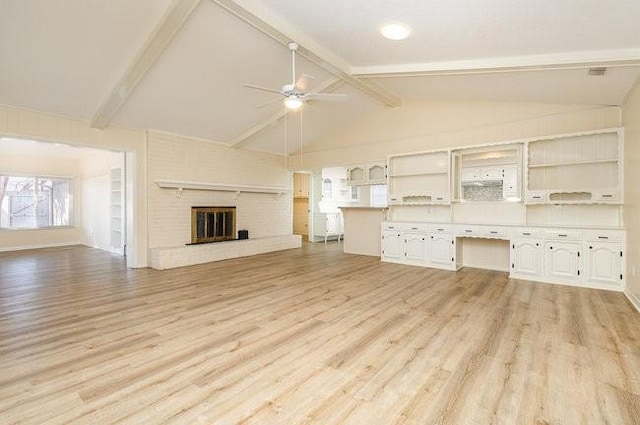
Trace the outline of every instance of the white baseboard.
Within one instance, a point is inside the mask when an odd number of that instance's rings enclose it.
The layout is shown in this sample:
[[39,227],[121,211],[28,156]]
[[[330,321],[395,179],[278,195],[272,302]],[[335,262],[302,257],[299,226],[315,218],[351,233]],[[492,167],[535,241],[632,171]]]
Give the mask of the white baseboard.
[[625,291],[624,292],[625,295],[638,312],[640,313],[640,296],[639,296],[633,292],[627,287]]
[[80,241],[76,241],[72,242],[56,243],[48,244],[30,245],[24,246],[0,247],[0,252],[19,251],[23,250],[27,250],[47,248],[61,247],[77,245],[84,245],[84,243]]

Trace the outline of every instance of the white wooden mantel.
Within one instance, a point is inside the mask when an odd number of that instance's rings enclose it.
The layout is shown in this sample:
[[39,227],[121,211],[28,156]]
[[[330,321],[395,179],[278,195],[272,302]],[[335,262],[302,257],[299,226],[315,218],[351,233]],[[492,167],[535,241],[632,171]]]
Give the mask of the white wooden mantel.
[[235,185],[224,183],[202,182],[171,180],[155,180],[154,183],[161,188],[172,189],[176,190],[176,197],[181,197],[183,190],[199,190],[218,191],[235,192],[237,198],[242,192],[251,193],[274,194],[280,196],[292,190],[283,187],[273,186],[243,185]]

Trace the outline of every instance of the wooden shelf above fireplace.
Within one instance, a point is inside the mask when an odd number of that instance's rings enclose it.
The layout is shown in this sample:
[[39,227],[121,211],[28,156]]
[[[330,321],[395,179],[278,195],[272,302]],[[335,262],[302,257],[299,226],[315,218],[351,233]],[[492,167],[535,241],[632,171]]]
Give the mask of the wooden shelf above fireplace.
[[177,197],[184,190],[199,190],[220,191],[235,192],[239,194],[243,192],[250,193],[260,193],[281,195],[291,191],[285,187],[269,186],[243,185],[234,185],[223,183],[197,182],[172,180],[155,180],[154,182],[159,188],[174,189],[177,191]]

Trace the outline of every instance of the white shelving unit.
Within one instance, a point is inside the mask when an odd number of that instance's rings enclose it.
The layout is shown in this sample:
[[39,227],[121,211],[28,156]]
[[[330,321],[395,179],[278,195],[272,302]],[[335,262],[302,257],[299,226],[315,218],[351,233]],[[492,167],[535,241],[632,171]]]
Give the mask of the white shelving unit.
[[622,216],[624,182],[623,129],[614,128],[594,131],[427,152],[390,156],[388,165],[389,197],[388,221],[381,223],[381,256],[383,261],[453,270],[465,265],[462,257],[470,257],[469,264],[493,261],[485,252],[487,247],[500,248],[492,267],[500,267],[508,246],[510,277],[537,281],[620,291],[625,288],[626,272],[625,235]]
[[388,204],[394,206],[449,205],[450,201],[449,150],[390,156],[388,168],[389,175]]
[[613,129],[600,131],[527,142],[527,171],[526,204],[587,204],[591,203],[610,204],[623,204],[623,156],[623,144],[622,129]]
[[110,236],[110,243],[112,251],[123,254],[124,252],[124,244],[125,224],[123,210],[124,212],[124,199],[123,170],[120,166],[110,169],[110,219],[111,223]]

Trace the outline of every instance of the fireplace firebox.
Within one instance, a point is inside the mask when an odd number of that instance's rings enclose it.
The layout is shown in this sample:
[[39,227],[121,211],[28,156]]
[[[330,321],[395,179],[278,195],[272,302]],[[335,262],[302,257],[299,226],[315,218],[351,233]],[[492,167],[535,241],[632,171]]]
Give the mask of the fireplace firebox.
[[236,207],[191,207],[191,243],[194,244],[234,240],[236,231]]

